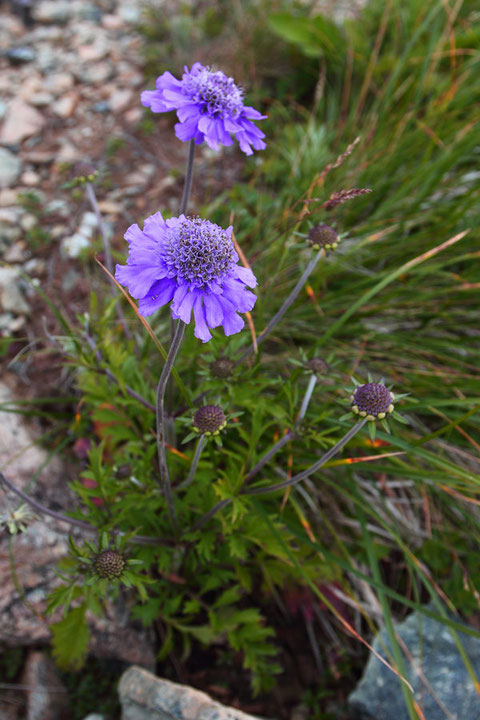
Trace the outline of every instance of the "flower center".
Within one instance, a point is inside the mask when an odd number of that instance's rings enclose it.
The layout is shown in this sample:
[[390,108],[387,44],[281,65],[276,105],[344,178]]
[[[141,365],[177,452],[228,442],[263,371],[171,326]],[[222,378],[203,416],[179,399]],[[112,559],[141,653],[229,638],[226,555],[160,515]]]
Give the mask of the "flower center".
[[383,383],[367,383],[357,388],[354,393],[353,398],[354,403],[360,412],[366,412],[372,415],[377,415],[380,413],[387,413],[392,403],[393,396],[388,389]]
[[196,75],[186,74],[183,75],[183,88],[190,96],[193,102],[204,104],[202,110],[211,114],[217,114],[221,116],[237,117],[241,112],[243,108],[243,103],[242,92],[237,86],[232,78],[227,76],[221,71],[214,72],[206,68],[202,68]]
[[198,218],[187,218],[180,225],[168,229],[166,233],[167,247],[164,260],[169,268],[170,277],[177,277],[178,282],[186,282],[195,287],[202,287],[213,281],[222,279],[229,271],[235,263],[237,259],[232,240],[225,230],[212,222]]

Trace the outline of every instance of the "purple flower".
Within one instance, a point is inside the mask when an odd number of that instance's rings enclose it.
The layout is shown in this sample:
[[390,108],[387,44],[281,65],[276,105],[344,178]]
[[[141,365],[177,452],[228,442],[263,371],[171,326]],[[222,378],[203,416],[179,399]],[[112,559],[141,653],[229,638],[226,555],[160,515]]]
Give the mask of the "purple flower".
[[196,144],[200,144],[205,140],[210,148],[218,150],[220,145],[233,145],[232,135],[237,139],[243,152],[248,155],[253,154],[252,145],[255,150],[265,149],[266,145],[263,141],[265,134],[256,127],[252,121],[266,118],[252,107],[243,105],[243,93],[231,77],[227,77],[222,71],[213,71],[197,62],[189,72],[187,65],[181,80],[177,80],[171,73],[165,72],[156,79],[156,90],[142,92],[141,101],[143,105],[158,113],[176,110],[179,121],[175,126],[176,137],[183,141],[194,139]]
[[226,336],[239,332],[244,327],[244,320],[236,313],[251,311],[257,297],[245,287],[255,287],[257,281],[251,270],[237,265],[238,257],[231,237],[232,226],[225,230],[210,221],[183,215],[166,220],[158,212],[145,220],[143,232],[136,223],[129,227],[124,237],[129,243],[129,255],[126,265],[117,265],[115,276],[120,284],[127,286],[132,297],[139,299],[139,313],[147,317],[171,300],[172,317],[189,324],[193,308],[195,324],[195,336],[205,342],[212,338],[209,328],[223,326]]

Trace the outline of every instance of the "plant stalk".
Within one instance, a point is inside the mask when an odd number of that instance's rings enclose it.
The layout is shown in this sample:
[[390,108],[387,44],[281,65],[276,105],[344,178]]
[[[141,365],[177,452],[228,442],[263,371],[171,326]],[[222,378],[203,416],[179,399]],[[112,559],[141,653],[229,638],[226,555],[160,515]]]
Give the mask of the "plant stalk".
[[198,439],[194,455],[187,478],[175,488],[176,491],[181,490],[189,486],[194,479],[196,471],[202,450],[205,444],[205,436],[203,433]]
[[179,321],[177,325],[170,349],[157,386],[156,409],[157,448],[161,487],[166,499],[172,525],[176,530],[176,514],[174,505],[166,455],[165,438],[165,410],[164,403],[166,386],[172,370],[174,362],[183,338],[186,326],[183,321]]
[[367,421],[364,417],[349,430],[343,438],[342,438],[315,463],[304,471],[282,482],[267,487],[244,489],[239,494],[253,495],[276,491],[292,485],[294,485],[307,478],[319,469],[338,453],[362,428]]

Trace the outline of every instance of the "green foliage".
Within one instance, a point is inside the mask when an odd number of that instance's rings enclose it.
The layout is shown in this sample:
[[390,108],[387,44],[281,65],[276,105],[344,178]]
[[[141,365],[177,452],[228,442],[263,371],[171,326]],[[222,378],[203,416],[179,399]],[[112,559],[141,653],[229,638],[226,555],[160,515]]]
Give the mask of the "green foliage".
[[[54,629],[55,654],[64,663],[79,664],[86,651],[86,611],[101,613],[107,598],[126,597],[133,616],[161,637],[160,658],[187,657],[196,643],[216,645],[240,654],[255,691],[268,687],[279,670],[274,629],[268,624],[270,603],[284,609],[287,588],[300,588],[317,609],[330,610],[342,624],[349,615],[327,590],[338,586],[363,618],[363,635],[374,626],[364,607],[363,588],[374,595],[390,636],[394,663],[402,664],[393,621],[413,608],[432,615],[424,600],[431,598],[436,614],[454,633],[457,628],[445,613],[444,600],[466,614],[478,609],[480,521],[478,515],[479,370],[478,317],[478,185],[475,173],[480,131],[474,108],[480,94],[478,67],[480,27],[473,3],[464,2],[454,23],[441,2],[412,0],[388,3],[370,2],[357,22],[347,22],[341,30],[322,17],[285,3],[259,3],[245,34],[255,53],[272,48],[258,64],[258,94],[269,99],[268,148],[249,181],[224,191],[202,214],[222,224],[234,213],[236,238],[260,280],[253,320],[258,335],[285,300],[312,256],[305,241],[311,226],[327,220],[341,236],[340,249],[322,259],[303,292],[251,362],[240,362],[229,379],[219,379],[210,373],[211,361],[222,356],[234,360],[251,342],[249,330],[227,339],[217,333],[205,349],[188,329],[169,389],[168,459],[178,530],[172,527],[165,495],[159,487],[155,430],[155,393],[170,335],[169,313],[161,311],[150,320],[154,341],[127,306],[128,339],[117,322],[112,304],[93,298],[89,317],[81,317],[75,330],[59,315],[76,387],[78,413],[70,428],[71,436],[89,446],[88,456],[72,487],[78,499],[72,517],[93,524],[99,531],[99,541],[71,546],[71,555],[62,568],[62,584],[52,593],[50,609],[63,606],[67,614]],[[392,435],[380,425],[370,439],[366,430],[306,481],[287,489],[254,496],[243,491],[264,488],[311,467],[352,425],[344,413],[350,376],[367,377],[368,372],[407,395],[399,405],[409,424],[392,423]],[[143,27],[152,74],[168,56],[171,29],[194,44],[202,27],[195,10],[184,7],[178,17]],[[193,480],[187,481],[197,446],[188,435],[193,406],[204,401],[221,406],[230,417],[220,444],[205,442]],[[306,372],[306,360],[319,355],[329,363],[328,373],[319,378],[299,430],[250,481],[247,474],[295,422],[311,375]],[[130,563],[122,577],[110,583],[92,573],[92,558],[110,546],[120,549]],[[327,211],[322,205],[338,190],[370,187],[373,192]],[[221,5],[208,11],[210,40],[229,37]],[[312,111],[311,101],[320,60],[325,76]],[[361,140],[335,169],[324,171],[359,135]],[[407,692],[404,698],[412,716],[412,701]]]
[[86,619],[86,604],[83,604],[78,607],[71,609],[62,620],[52,625],[52,639],[53,655],[59,667],[66,669],[78,669],[82,666],[87,654],[89,635]]
[[73,720],[83,720],[95,708],[96,712],[103,715],[109,720],[114,720],[122,714],[117,689],[118,682],[123,668],[122,664],[109,660],[100,660],[90,656],[82,672],[61,671],[60,676],[63,684],[67,690],[67,697],[69,717]]

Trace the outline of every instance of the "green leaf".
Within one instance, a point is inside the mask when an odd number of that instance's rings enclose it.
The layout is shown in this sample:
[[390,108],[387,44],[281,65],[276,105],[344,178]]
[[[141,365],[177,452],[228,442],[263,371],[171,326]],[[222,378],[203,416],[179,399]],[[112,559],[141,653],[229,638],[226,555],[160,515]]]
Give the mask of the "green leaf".
[[79,670],[83,664],[87,654],[89,638],[89,632],[86,620],[86,605],[82,604],[80,607],[72,609],[62,620],[56,623],[51,626],[53,654],[58,666],[64,669]]

